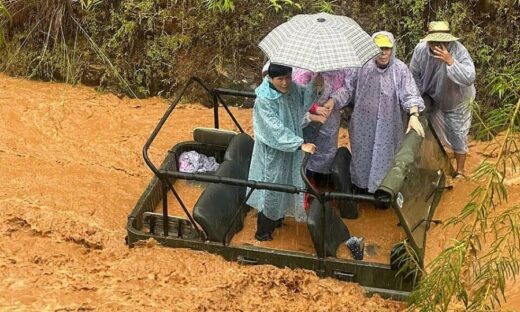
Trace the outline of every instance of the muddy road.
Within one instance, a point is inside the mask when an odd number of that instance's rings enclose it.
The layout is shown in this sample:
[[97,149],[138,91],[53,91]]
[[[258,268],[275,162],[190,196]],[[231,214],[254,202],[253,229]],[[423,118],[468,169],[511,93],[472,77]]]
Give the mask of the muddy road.
[[[0,75],[0,310],[9,311],[221,311],[399,311],[405,308],[404,304],[384,300],[376,296],[367,299],[359,286],[330,279],[318,279],[313,272],[275,268],[271,266],[245,266],[225,261],[216,255],[188,250],[164,248],[150,241],[130,250],[124,243],[126,218],[152,176],[141,158],[142,146],[164,112],[168,103],[162,99],[132,100],[98,92],[87,87],[29,81]],[[193,124],[212,126],[212,111],[196,104],[179,107],[151,150],[152,158],[158,163],[173,143],[190,138]],[[445,197],[437,217],[444,218],[460,210],[472,182],[456,181],[454,193]],[[428,255],[430,259],[443,248],[452,234],[436,226],[432,231],[437,239],[429,241]],[[247,131],[251,130],[251,109],[232,109]],[[508,305],[512,307],[520,303],[518,287],[513,287]],[[475,166],[479,157],[470,157],[469,169]],[[230,120],[222,114],[221,121],[232,129]]]

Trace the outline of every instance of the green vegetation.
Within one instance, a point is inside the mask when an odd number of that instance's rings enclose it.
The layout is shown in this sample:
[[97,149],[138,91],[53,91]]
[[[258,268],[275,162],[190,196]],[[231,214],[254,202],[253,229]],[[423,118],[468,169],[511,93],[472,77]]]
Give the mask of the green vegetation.
[[503,297],[506,280],[519,274],[519,206],[496,212],[495,207],[508,201],[504,181],[516,168],[520,159],[516,145],[520,121],[519,109],[520,87],[520,0],[469,0],[465,1],[427,0],[351,0],[270,0],[266,1],[200,0],[177,1],[173,0],[41,0],[0,0],[0,70],[13,75],[75,83],[80,82],[116,92],[141,97],[155,95],[170,97],[177,87],[191,76],[199,76],[210,85],[246,88],[258,81],[264,58],[256,44],[273,28],[297,13],[329,12],[353,17],[369,33],[384,29],[393,32],[398,41],[398,56],[408,63],[416,43],[424,36],[427,24],[430,20],[445,19],[451,23],[453,31],[468,49],[477,67],[477,100],[474,104],[473,134],[480,139],[493,139],[499,131],[507,130],[495,151],[497,156],[482,164],[474,176],[483,182],[473,193],[470,203],[446,226],[459,225],[461,229],[449,247],[420,274],[424,277],[411,299],[412,307],[425,311],[446,311],[451,304],[461,304],[465,309],[479,311],[497,308]]
[[170,96],[177,85],[193,75],[201,77],[210,84],[217,82],[226,85],[247,87],[259,78],[258,70],[264,59],[256,44],[275,26],[295,14],[324,11],[354,17],[369,33],[383,29],[393,32],[398,40],[398,51],[401,59],[408,61],[415,45],[424,34],[428,20],[446,18],[472,55],[478,68],[478,97],[484,120],[491,109],[501,105],[494,92],[503,88],[504,75],[512,75],[518,81],[520,73],[514,56],[520,55],[520,3],[515,0],[486,1],[482,0],[459,1],[393,0],[386,1],[274,0],[261,1],[205,0],[178,1],[172,0],[111,0],[53,1],[12,0],[0,2],[1,29],[3,29],[5,46],[0,52],[0,69],[11,74],[49,80],[64,80],[74,83],[81,82],[118,92],[143,96],[157,95]]
[[508,191],[505,185],[506,178],[513,176],[520,161],[518,150],[518,131],[520,127],[520,100],[514,105],[509,105],[492,112],[501,116],[495,121],[490,121],[490,124],[500,124],[505,121],[505,136],[491,145],[494,149],[489,159],[482,162],[473,175],[473,179],[480,181],[480,185],[472,192],[470,200],[458,215],[448,220],[446,226],[460,226],[456,236],[452,238],[450,246],[434,259],[422,273],[423,277],[418,288],[412,294],[410,300],[410,310],[418,309],[422,311],[447,311],[457,306],[467,311],[496,311],[505,299],[506,282],[514,279],[520,273],[520,205],[506,208],[499,206],[507,206]]

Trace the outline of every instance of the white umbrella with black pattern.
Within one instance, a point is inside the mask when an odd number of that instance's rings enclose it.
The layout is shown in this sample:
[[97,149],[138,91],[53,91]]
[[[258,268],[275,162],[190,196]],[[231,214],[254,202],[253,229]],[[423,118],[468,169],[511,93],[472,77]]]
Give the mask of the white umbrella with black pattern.
[[350,17],[321,13],[317,14],[304,14],[296,15],[288,21],[276,27],[260,42],[259,46],[267,56],[272,63],[301,68],[316,72],[321,72],[362,66],[369,60],[381,53],[380,49],[376,46],[369,35]]

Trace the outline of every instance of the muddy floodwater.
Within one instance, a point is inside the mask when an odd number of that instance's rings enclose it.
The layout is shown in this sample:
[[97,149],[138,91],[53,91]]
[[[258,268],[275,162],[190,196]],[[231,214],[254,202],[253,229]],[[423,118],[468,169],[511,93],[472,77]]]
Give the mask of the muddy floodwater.
[[[343,219],[352,235],[356,235],[365,237],[366,250],[364,260],[378,263],[389,264],[391,247],[402,240],[407,236],[399,225],[399,221],[392,209],[376,210],[371,204],[361,203],[358,207],[359,218],[355,220]],[[258,242],[254,237],[256,229],[256,212],[253,208],[247,215],[244,221],[244,229],[234,236],[230,244],[235,246],[246,245],[251,245],[282,250],[296,251],[315,255],[315,250],[306,224],[297,222],[291,216],[285,219],[282,227],[275,230],[272,241]],[[176,180],[174,186],[186,207],[194,207],[205,186],[191,181]],[[187,218],[181,207],[171,192],[168,195],[169,215]],[[351,253],[343,243],[338,249],[337,258],[352,259]],[[162,201],[157,204],[155,212],[162,213]]]
[[[162,99],[134,100],[98,92],[88,87],[30,81],[0,75],[0,311],[348,311],[400,311],[406,308],[403,303],[385,300],[377,296],[367,298],[360,286],[328,278],[320,280],[312,271],[281,269],[270,266],[244,266],[204,252],[164,248],[150,240],[128,250],[125,242],[127,217],[152,177],[141,157],[142,146],[165,111],[168,103]],[[152,159],[158,164],[174,143],[191,139],[194,125],[212,127],[212,110],[193,104],[179,106],[151,149]],[[378,258],[391,242],[402,238],[396,228],[396,219],[392,214],[384,215],[370,207],[362,207],[360,222],[349,226],[353,234],[369,225],[384,224],[372,232],[370,238],[381,252],[368,256],[371,261],[384,261],[386,257]],[[476,182],[457,180],[453,191],[446,192],[436,213],[436,218],[444,219],[457,213],[465,203]],[[305,252],[313,252],[306,228],[289,220],[285,223],[288,231],[275,234],[274,248],[298,248]],[[455,231],[434,225],[429,234],[427,256],[428,262],[447,245]],[[246,131],[251,133],[251,109],[232,108],[233,112]],[[201,190],[200,186],[187,184],[179,187],[190,208]],[[520,307],[520,284],[512,284],[507,295],[509,308]],[[473,143],[468,169],[475,168],[481,158],[482,143]],[[237,243],[254,243],[251,229],[236,236]],[[510,184],[510,200],[518,202],[520,188],[513,179]],[[224,128],[234,130],[228,117],[222,114],[220,118]],[[245,228],[254,226],[254,213],[249,213]],[[339,137],[344,144],[347,136],[343,131]],[[349,256],[345,249],[340,255]]]

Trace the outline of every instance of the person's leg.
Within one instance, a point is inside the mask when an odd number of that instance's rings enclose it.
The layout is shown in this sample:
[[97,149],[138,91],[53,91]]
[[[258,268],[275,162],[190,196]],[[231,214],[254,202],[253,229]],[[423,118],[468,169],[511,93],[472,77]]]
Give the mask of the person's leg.
[[322,188],[327,188],[330,184],[331,177],[330,174],[321,173],[315,172],[314,175],[314,181],[316,186]]
[[468,136],[471,125],[471,111],[468,105],[463,105],[452,112],[447,112],[446,115],[448,123],[450,142],[454,153],[455,163],[456,161],[454,177],[465,176],[465,163],[468,151]]
[[255,238],[260,241],[268,241],[273,240],[272,235],[273,232],[276,226],[276,221],[273,221],[268,218],[261,212],[259,212],[257,216],[257,230],[255,234]]
[[465,176],[465,171],[464,167],[466,158],[466,154],[464,154],[454,153],[455,158],[456,162],[456,175],[459,174]]
[[[305,193],[304,196],[304,209],[307,210],[309,209],[311,203],[313,198],[309,193]],[[307,169],[306,171],[306,175],[310,183],[314,186],[316,186],[316,182],[314,178],[315,176],[315,172],[312,171]]]

